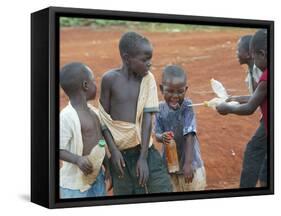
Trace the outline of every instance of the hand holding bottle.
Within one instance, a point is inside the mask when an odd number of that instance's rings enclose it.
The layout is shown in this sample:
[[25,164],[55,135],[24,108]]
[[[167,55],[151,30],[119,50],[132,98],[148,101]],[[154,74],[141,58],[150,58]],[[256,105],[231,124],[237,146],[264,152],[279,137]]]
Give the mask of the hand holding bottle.
[[174,173],[178,171],[179,171],[179,164],[177,152],[177,148],[176,143],[174,139],[174,134],[172,131],[168,131],[168,132],[163,133],[163,143],[165,143],[166,155],[167,164],[169,173]]
[[174,135],[172,131],[168,131],[163,133],[162,134],[162,140],[164,144],[168,145],[172,139],[173,139]]

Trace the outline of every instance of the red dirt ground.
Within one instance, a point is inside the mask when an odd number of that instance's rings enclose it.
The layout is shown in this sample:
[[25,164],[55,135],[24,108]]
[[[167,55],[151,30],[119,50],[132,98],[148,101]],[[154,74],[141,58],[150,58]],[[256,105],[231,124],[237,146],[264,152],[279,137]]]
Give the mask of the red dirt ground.
[[[193,104],[214,98],[210,85],[210,79],[214,78],[222,82],[228,90],[229,94],[236,95],[248,94],[246,86],[244,81],[246,68],[239,65],[236,56],[236,42],[240,36],[254,32],[254,30],[242,30],[234,29],[232,30],[224,30],[181,32],[168,33],[158,32],[141,32],[152,42],[154,49],[152,71],[156,79],[158,85],[159,83],[161,71],[164,66],[171,63],[180,65],[188,72],[188,82],[189,88],[187,96],[193,100]],[[222,116],[210,108],[198,107],[195,110],[197,116],[198,130],[198,136],[200,141],[202,157],[204,161],[207,174],[207,179],[208,189],[215,189],[238,188],[244,148],[247,142],[251,137],[258,125],[259,117],[258,110],[253,116],[238,116],[232,115]],[[94,72],[98,88],[97,97],[99,97],[100,85],[100,81],[102,76],[107,70],[118,67],[121,63],[118,48],[118,43],[121,36],[124,32],[112,29],[107,31],[97,31],[91,28],[62,28],[61,32],[60,55],[60,66],[73,61],[80,61],[88,65]],[[61,100],[60,108],[64,107],[68,100],[61,89]],[[164,99],[159,91],[158,91],[159,99]],[[97,105],[97,98],[92,104]],[[236,153],[232,156],[231,148]]]

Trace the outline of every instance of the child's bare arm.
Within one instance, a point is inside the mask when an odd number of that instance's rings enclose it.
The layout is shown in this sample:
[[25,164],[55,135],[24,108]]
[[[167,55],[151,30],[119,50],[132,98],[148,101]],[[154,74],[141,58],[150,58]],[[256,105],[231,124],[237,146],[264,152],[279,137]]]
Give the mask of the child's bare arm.
[[165,144],[169,144],[170,140],[171,142],[172,137],[169,133],[171,132],[163,132],[165,133],[160,134],[162,133],[156,133],[155,136],[157,141],[162,143]]
[[[244,95],[242,96],[231,96],[225,101],[228,102],[235,101],[240,103],[241,104],[248,103],[250,98],[251,98],[251,95]],[[253,83],[253,89],[255,92],[256,87],[257,89],[258,84],[257,82],[253,80],[252,85]]]
[[185,137],[185,144],[184,151],[185,158],[183,170],[184,171],[184,175],[188,183],[192,182],[194,176],[193,173],[193,169],[192,164],[194,152],[194,143],[196,138],[194,133],[192,132],[190,133],[188,133]]
[[[109,114],[110,114],[110,105],[111,95],[110,91],[111,87],[110,88],[111,80],[113,78],[111,78],[110,74],[105,74],[102,79],[101,85],[101,89],[100,102],[104,110]],[[112,137],[111,132],[106,129],[104,129],[103,132],[104,137],[111,153],[116,150],[117,150],[117,148]]]
[[163,139],[162,134],[158,133],[157,133],[155,135],[157,141],[163,143],[163,140],[162,137]]
[[111,160],[117,171],[118,169],[119,171],[119,176],[122,177],[123,177],[124,173],[125,162],[121,153],[118,148],[117,148],[115,144],[112,136],[109,130],[108,129],[104,129],[106,130],[103,130],[103,135],[109,148],[111,155]]
[[86,156],[80,156],[72,153],[66,150],[62,150],[61,148],[60,153],[60,159],[67,162],[77,165],[84,174],[85,175],[87,175],[93,172],[93,168],[91,163]]
[[149,145],[150,137],[152,130],[152,113],[148,112],[144,112],[143,117],[142,125],[141,140],[141,150],[140,157],[147,158],[148,147]]
[[147,161],[148,150],[151,132],[152,132],[152,113],[148,112],[144,112],[143,117],[142,125],[141,140],[141,150],[140,155],[138,160],[136,169],[137,173],[137,175],[139,178],[139,184],[143,186],[145,185],[148,179],[149,173],[149,171]]
[[241,104],[247,103],[249,100],[251,96],[249,95],[245,95],[241,96],[231,96],[225,101],[228,102],[235,101]]
[[[109,130],[108,129],[104,129],[103,131],[103,135],[109,148],[111,155],[111,160],[113,164],[119,171],[120,176],[123,176],[124,174],[123,168],[125,167],[125,163],[121,153],[116,146],[113,138]],[[110,113],[110,107],[111,93],[111,89],[112,75],[109,73],[102,78],[101,87],[101,91],[100,102],[104,109],[109,115]]]
[[111,93],[110,95],[111,88],[111,84],[112,76],[109,74],[105,74],[102,79],[101,84],[101,89],[100,102],[104,109],[109,115],[110,113],[110,107]]
[[233,113],[239,115],[251,115],[261,104],[267,95],[267,82],[263,82],[265,81],[261,82],[260,82],[255,91],[248,102],[249,103],[238,105],[231,105],[224,103],[221,104],[216,107],[217,110],[220,114],[225,115],[229,113]]
[[238,114],[241,115],[248,115],[253,113],[261,104],[267,95],[267,82],[262,81],[257,87],[253,95],[245,105],[241,105],[241,107],[234,107],[232,113]]

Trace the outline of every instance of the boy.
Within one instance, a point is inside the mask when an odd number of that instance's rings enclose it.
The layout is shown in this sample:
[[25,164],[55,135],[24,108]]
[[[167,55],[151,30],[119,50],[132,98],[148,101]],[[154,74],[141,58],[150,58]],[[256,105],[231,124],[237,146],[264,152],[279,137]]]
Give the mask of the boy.
[[[252,38],[252,35],[246,35],[241,37],[238,41],[237,46],[237,57],[240,64],[241,65],[246,64],[248,67],[247,71],[247,75],[245,81],[248,87],[250,95],[251,94],[253,94],[254,90],[256,87],[260,77],[262,75],[262,71],[260,70],[254,65],[254,61],[251,56],[250,49],[250,42]],[[232,100],[241,103],[243,103],[247,102],[250,96],[246,96],[244,100],[238,96],[237,98],[232,98],[236,100]]]
[[[263,71],[263,73],[259,80],[258,84],[253,94],[250,98],[247,103],[236,105],[231,105],[224,103],[216,107],[218,112],[223,115],[230,113],[241,115],[250,115],[260,106],[262,114],[262,118],[264,126],[263,130],[267,136],[268,127],[267,122],[268,115],[267,114],[267,78],[268,74],[267,65],[267,34],[266,30],[258,30],[253,37],[251,41],[250,49],[254,60],[254,64],[261,70]],[[257,166],[261,167],[261,161]],[[266,179],[260,179],[264,182],[266,182]],[[257,179],[258,172],[253,174],[255,174]],[[268,165],[264,164],[262,165],[265,167]],[[257,129],[261,131],[261,128]],[[260,137],[255,137],[258,139]],[[244,187],[249,187],[248,185]],[[267,174],[262,175],[266,176]],[[254,187],[255,185],[251,186]],[[266,185],[261,185],[264,186]]]
[[87,157],[91,151],[97,144],[100,139],[103,139],[101,128],[98,116],[95,112],[94,108],[86,102],[95,98],[96,94],[96,87],[94,78],[90,69],[85,65],[81,63],[70,63],[63,67],[60,72],[60,83],[63,90],[69,98],[70,102],[60,113],[60,158],[63,162],[63,166],[60,170],[60,198],[77,198],[88,197],[105,196],[105,183],[104,175],[101,168],[95,182],[91,185],[84,185],[81,179],[82,173],[87,176],[93,172],[92,164]]
[[171,186],[169,176],[162,161],[159,153],[152,144],[151,134],[153,114],[158,111],[158,103],[156,83],[152,74],[149,70],[151,65],[152,51],[152,47],[148,39],[137,33],[133,32],[127,32],[122,37],[119,43],[119,48],[122,64],[121,68],[114,69],[109,71],[103,76],[101,86],[101,93],[99,109],[103,127],[103,132],[111,153],[111,172],[113,183],[113,189],[114,195],[121,195],[150,193],[171,192]]
[[[255,187],[259,178],[261,186],[266,186],[266,163],[267,159],[266,155],[267,151],[267,138],[266,133],[264,128],[264,124],[262,119],[260,119],[260,125],[251,140],[247,143],[246,149],[244,153],[242,170],[240,180],[240,188],[244,188]],[[262,71],[256,67],[254,67],[254,60],[251,56],[250,51],[250,42],[253,36],[247,35],[240,38],[238,42],[237,52],[237,56],[240,64],[248,64],[248,70],[246,80],[245,80],[248,86],[249,92],[252,95],[262,74]],[[233,96],[229,97],[227,101],[236,101],[241,104],[249,102],[250,95],[246,96]]]
[[[196,121],[195,114],[191,106],[192,104],[191,100],[184,97],[188,88],[186,74],[183,69],[175,65],[171,65],[164,68],[162,78],[162,83],[159,88],[164,96],[165,101],[161,102],[159,107],[160,111],[156,115],[155,132],[157,141],[169,146],[170,136],[168,136],[169,132],[173,132],[176,144],[180,168],[179,172],[174,173],[170,173],[174,192],[192,191],[199,190],[204,190],[206,185],[206,177],[203,163],[200,152],[199,143],[196,134]],[[165,145],[163,157],[165,161]]]
[[[250,42],[253,36],[249,35],[245,35],[240,38],[237,43],[237,48],[236,52],[238,60],[240,64],[241,65],[245,64],[248,66],[247,71],[247,75],[245,81],[248,87],[249,93],[252,94],[257,86],[258,81],[262,74],[262,71],[254,65],[254,61],[251,55],[250,50]],[[247,96],[230,96],[227,101],[228,102],[232,101],[236,101],[240,103],[240,104],[248,102],[250,95],[245,95]]]

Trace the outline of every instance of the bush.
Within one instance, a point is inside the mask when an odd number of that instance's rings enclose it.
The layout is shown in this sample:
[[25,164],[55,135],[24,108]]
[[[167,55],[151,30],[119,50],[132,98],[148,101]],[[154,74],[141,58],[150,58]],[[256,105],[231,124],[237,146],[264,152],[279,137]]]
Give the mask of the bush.
[[60,20],[60,26],[63,27],[68,27],[87,26],[99,26],[101,27],[119,25],[126,25],[130,22],[127,21],[117,20],[96,19],[77,18],[61,17]]

